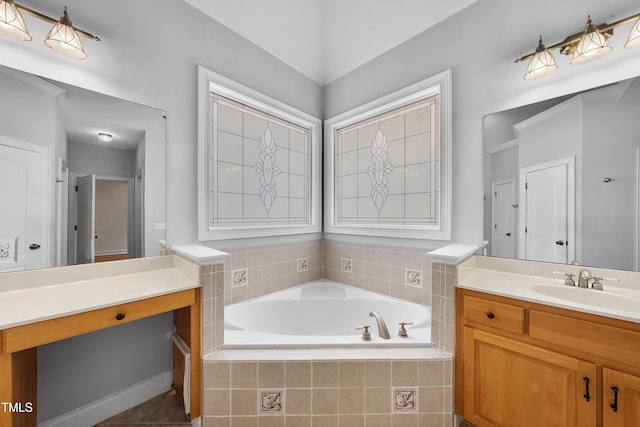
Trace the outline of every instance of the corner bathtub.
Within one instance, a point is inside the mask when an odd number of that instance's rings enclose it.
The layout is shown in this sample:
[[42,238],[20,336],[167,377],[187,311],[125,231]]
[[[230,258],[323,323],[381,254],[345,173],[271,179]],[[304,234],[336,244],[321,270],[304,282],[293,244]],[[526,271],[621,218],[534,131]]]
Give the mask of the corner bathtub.
[[[301,348],[324,347],[429,347],[431,335],[431,308],[426,306],[383,295],[335,282],[322,279],[225,307],[224,348]],[[384,319],[390,334],[390,339],[379,338],[376,319],[368,315],[372,311],[378,312]],[[370,324],[371,341],[362,340],[362,331],[354,328]],[[414,322],[406,326],[408,338],[398,337],[399,322]]]

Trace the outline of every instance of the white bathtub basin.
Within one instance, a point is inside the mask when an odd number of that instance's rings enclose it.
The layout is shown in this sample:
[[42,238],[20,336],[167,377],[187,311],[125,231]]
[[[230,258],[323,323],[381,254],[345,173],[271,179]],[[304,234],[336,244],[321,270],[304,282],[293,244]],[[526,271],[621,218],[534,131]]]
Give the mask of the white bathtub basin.
[[[431,311],[430,307],[382,295],[332,281],[320,280],[290,288],[261,297],[225,307],[224,348],[277,348],[362,346],[413,347],[425,347],[430,345],[431,333]],[[368,315],[372,311],[376,311],[382,316],[391,336],[390,340],[379,337],[376,320]],[[369,324],[372,340],[367,342],[362,340],[362,331],[355,328]],[[400,322],[413,322],[407,327],[408,337],[403,339],[397,335]]]

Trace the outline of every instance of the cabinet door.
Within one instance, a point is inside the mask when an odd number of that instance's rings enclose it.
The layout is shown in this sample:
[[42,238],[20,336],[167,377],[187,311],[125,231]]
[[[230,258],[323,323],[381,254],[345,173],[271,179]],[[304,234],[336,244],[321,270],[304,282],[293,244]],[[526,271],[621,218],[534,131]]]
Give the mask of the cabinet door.
[[495,426],[506,427],[588,427],[596,425],[596,392],[597,382],[595,365],[581,360],[471,328],[464,327],[464,392],[464,418],[479,427]]
[[603,367],[603,427],[636,427],[640,425],[640,377]]

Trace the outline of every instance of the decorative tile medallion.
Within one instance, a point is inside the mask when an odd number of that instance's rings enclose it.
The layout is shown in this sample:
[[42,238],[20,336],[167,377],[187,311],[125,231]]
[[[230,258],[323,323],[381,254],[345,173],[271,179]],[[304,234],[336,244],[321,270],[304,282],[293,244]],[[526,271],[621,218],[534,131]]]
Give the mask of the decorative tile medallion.
[[393,169],[393,165],[387,162],[388,156],[388,145],[387,140],[381,129],[378,129],[371,146],[371,151],[372,155],[371,160],[372,165],[367,168],[366,173],[371,179],[371,199],[379,212],[387,200],[388,190],[387,186],[388,182],[387,176]]
[[252,166],[259,176],[260,187],[259,192],[260,199],[268,213],[276,198],[276,177],[281,173],[280,169],[276,164],[276,145],[274,140],[268,127],[260,138],[260,161]]
[[351,273],[352,271],[352,261],[351,259],[341,258],[341,271]]
[[247,269],[240,269],[238,270],[233,270],[232,273],[232,284],[235,285],[243,285],[248,283],[248,273]]
[[309,271],[308,270],[308,258],[306,257],[302,258],[298,258],[297,261],[297,272]]
[[393,407],[395,411],[415,411],[417,407],[417,396],[416,389],[394,389],[394,400]]
[[261,412],[266,413],[282,412],[282,391],[262,391],[260,394],[260,398]]
[[422,272],[420,271],[415,270],[405,269],[405,284],[408,285],[416,286],[421,287],[422,285]]

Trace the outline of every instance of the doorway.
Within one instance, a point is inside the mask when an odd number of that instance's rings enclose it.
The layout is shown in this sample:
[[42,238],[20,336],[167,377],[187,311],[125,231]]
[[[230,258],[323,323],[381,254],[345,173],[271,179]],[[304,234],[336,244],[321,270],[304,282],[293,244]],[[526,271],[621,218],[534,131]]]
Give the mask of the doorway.
[[520,215],[519,235],[524,237],[519,240],[519,258],[538,261],[562,263],[567,263],[575,258],[575,161],[574,156],[520,169]]
[[131,178],[102,177],[94,175],[76,176],[75,197],[75,254],[74,259],[76,264],[110,261],[131,258],[135,256],[136,249],[136,236],[140,234],[136,229],[141,220],[135,218],[142,214],[136,207],[135,181]]
[[13,271],[49,267],[53,251],[50,246],[51,236],[49,202],[51,186],[48,180],[50,152],[48,148],[37,145],[0,136],[0,182],[4,183],[0,187],[0,271]]
[[502,181],[496,181],[492,182],[492,229],[491,256],[514,258],[516,245],[516,207],[515,182],[514,178]]

